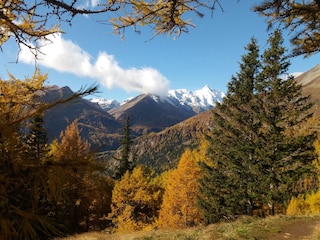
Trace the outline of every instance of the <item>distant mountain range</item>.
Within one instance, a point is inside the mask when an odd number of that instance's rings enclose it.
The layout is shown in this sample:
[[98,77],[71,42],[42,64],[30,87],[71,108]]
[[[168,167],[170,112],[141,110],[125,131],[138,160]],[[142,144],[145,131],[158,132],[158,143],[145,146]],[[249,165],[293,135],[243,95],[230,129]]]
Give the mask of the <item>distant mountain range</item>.
[[[119,140],[121,136],[126,116],[130,118],[131,136],[133,138],[152,132],[159,132],[167,128],[209,109],[213,108],[217,102],[221,102],[225,94],[218,90],[213,90],[206,86],[201,89],[196,91],[189,91],[184,89],[174,90],[170,90],[167,96],[159,96],[148,94],[143,94],[122,102],[118,102],[114,100],[96,99],[77,99],[62,105],[57,106],[49,110],[45,116],[45,126],[48,133],[49,139],[58,138],[61,131],[63,131],[73,120],[78,119],[82,137],[87,138],[98,151],[112,150],[119,147]],[[45,98],[49,101],[53,99],[65,98],[73,94],[69,87],[51,87],[46,93]]]
[[177,107],[184,107],[190,110],[191,108],[194,113],[199,113],[212,108],[215,106],[216,102],[221,102],[225,95],[222,91],[218,90],[213,90],[206,84],[201,90],[190,91],[185,89],[169,90],[167,96],[158,96],[149,94],[145,94],[137,96],[138,97],[128,99],[122,102],[115,100],[109,100],[102,98],[94,98],[89,100],[94,103],[99,103],[100,107],[108,111],[121,107],[122,105],[126,105],[131,102],[135,101],[143,96],[147,96],[151,98],[158,103],[167,103],[173,105]]

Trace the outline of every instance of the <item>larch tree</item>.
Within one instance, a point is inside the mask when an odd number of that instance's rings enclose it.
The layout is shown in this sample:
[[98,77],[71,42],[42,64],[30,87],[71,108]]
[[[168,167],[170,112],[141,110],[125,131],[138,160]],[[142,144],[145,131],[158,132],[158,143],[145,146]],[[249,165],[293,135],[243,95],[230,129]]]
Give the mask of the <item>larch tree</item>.
[[[20,80],[10,74],[10,79],[6,80],[0,80],[0,157],[0,176],[1,180],[0,185],[1,199],[0,203],[2,208],[0,235],[5,239],[36,239],[40,236],[50,236],[58,233],[57,224],[48,215],[47,209],[45,207],[50,196],[49,192],[55,195],[55,186],[48,185],[47,178],[51,167],[45,156],[27,153],[29,148],[21,131],[25,122],[38,116],[51,107],[74,98],[91,93],[91,90],[79,92],[67,99],[61,100],[48,104],[42,102],[39,93],[45,90],[43,85],[46,80],[47,75],[37,70],[32,77]],[[44,149],[38,149],[39,151],[45,153]]]
[[[29,47],[36,55],[42,43],[37,40],[47,39],[48,35],[62,31],[60,28],[60,23],[66,22],[71,24],[73,19],[79,15],[85,15],[100,14],[102,18],[101,22],[112,26],[115,33],[119,33],[123,36],[126,28],[133,27],[135,31],[139,32],[141,27],[148,26],[152,28],[154,35],[165,34],[179,36],[183,33],[188,33],[190,28],[195,27],[190,18],[190,13],[202,18],[205,12],[224,11],[223,1],[217,0],[205,1],[201,0],[181,1],[169,0],[165,1],[151,2],[139,0],[129,1],[103,1],[98,4],[88,4],[81,0],[68,1],[54,0],[42,0],[35,2],[16,0],[0,0],[0,21],[1,25],[0,34],[0,47],[11,38],[14,38],[17,43]],[[319,20],[319,1],[315,0],[306,1],[276,0],[266,0],[256,5],[253,10],[258,12],[269,20],[270,25],[276,26],[281,25],[295,34],[291,37],[291,41],[294,46],[293,55],[308,55],[314,53],[319,52]],[[125,7],[126,11],[122,11]]]
[[124,174],[120,181],[116,182],[112,194],[112,200],[111,209],[112,211],[109,216],[111,218],[117,232],[128,232],[151,229],[155,226],[156,220],[158,217],[158,212],[162,201],[163,189],[157,185],[153,183],[153,171],[150,169],[140,165],[133,169],[132,174],[128,171]]
[[195,226],[199,224],[201,219],[201,215],[197,205],[198,183],[198,179],[200,172],[200,168],[198,164],[198,160],[195,153],[188,148],[182,155],[177,168],[171,173],[166,185],[165,192],[163,198],[163,202],[160,210],[158,224],[162,228],[182,228]]
[[296,56],[301,55],[308,56],[315,53],[319,53],[320,49],[320,1],[316,0],[305,1],[289,0],[264,0],[254,8],[254,11],[259,12],[260,14],[268,19],[269,28],[274,27],[278,29],[288,29],[292,35],[291,40],[293,46],[293,55]]
[[81,138],[78,126],[78,121],[74,120],[60,135],[60,140],[54,141],[52,144],[50,154],[56,168],[52,173],[49,180],[59,188],[61,196],[56,204],[58,210],[55,217],[58,219],[68,219],[68,221],[64,220],[66,227],[71,232],[80,232],[80,223],[84,217],[84,211],[88,206],[85,205],[90,203],[85,199],[86,193],[89,189],[85,186],[89,183],[91,175],[98,169],[94,155],[91,150],[91,146],[87,140]]

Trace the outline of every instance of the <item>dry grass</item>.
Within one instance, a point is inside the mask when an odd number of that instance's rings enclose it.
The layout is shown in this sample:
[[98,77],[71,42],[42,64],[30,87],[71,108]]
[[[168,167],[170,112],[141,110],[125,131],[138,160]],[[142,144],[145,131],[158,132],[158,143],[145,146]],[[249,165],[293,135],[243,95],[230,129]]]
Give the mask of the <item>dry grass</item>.
[[229,223],[223,223],[215,224],[204,227],[191,228],[176,230],[156,230],[144,232],[136,232],[128,234],[111,234],[104,232],[95,232],[71,236],[59,240],[213,240],[229,240],[268,239],[272,235],[279,233],[287,226],[297,221],[315,221],[319,222],[315,228],[315,231],[310,233],[310,237],[306,239],[313,240],[320,240],[320,216],[305,216],[301,217],[293,216],[276,216],[274,217],[269,217],[264,219],[248,217],[242,217],[235,222]]

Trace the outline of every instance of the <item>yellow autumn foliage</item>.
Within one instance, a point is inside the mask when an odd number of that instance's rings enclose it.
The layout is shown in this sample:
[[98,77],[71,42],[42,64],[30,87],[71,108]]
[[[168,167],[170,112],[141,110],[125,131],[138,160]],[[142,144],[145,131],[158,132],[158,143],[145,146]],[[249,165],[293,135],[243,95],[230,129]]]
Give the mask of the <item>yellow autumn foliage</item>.
[[159,227],[166,228],[183,228],[198,225],[200,222],[200,213],[196,205],[197,198],[198,180],[200,169],[198,165],[197,156],[200,153],[196,150],[192,151],[188,148],[183,154],[178,165],[177,169],[172,172],[168,180],[163,198],[163,202],[160,210],[158,223]]
[[153,171],[143,166],[137,166],[132,173],[128,171],[124,174],[120,181],[116,182],[112,194],[111,212],[109,216],[116,227],[115,231],[123,233],[128,232],[146,230],[152,229],[158,216],[158,212],[162,199],[163,190],[155,184],[152,183],[153,175]]
[[[315,192],[312,192],[304,196],[302,195],[297,196],[299,197],[294,197],[291,199],[289,204],[287,208],[287,214],[290,215],[299,215],[316,214],[320,214],[320,190],[319,190]],[[314,160],[314,165],[318,173],[318,185],[320,181],[320,145],[319,136],[318,138],[314,144],[315,150],[318,156],[318,159]]]

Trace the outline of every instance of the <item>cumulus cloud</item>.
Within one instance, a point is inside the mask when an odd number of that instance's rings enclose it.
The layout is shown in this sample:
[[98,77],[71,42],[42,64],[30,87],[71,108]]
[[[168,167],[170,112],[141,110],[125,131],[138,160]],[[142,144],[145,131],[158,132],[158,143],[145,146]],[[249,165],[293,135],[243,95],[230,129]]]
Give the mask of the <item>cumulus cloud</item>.
[[[63,39],[59,33],[50,38],[51,43],[43,45],[41,49],[42,54],[38,57],[37,64],[54,69],[60,72],[70,73],[78,76],[91,78],[99,82],[103,86],[109,89],[118,88],[122,89],[128,92],[150,93],[155,94],[162,95],[167,93],[169,85],[168,79],[162,75],[159,71],[150,67],[122,69],[114,56],[110,55],[105,52],[100,52],[95,61],[89,53],[83,50],[77,45],[71,41]],[[28,48],[21,46],[21,51],[19,57],[20,61],[29,64],[34,64],[35,58]]]

